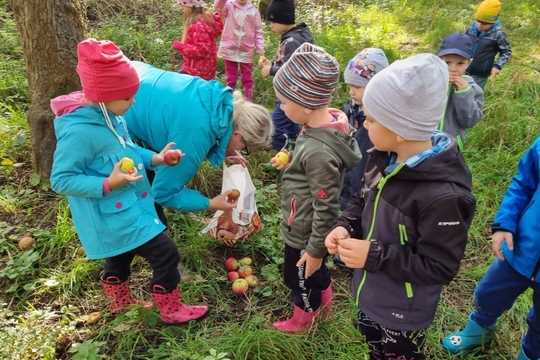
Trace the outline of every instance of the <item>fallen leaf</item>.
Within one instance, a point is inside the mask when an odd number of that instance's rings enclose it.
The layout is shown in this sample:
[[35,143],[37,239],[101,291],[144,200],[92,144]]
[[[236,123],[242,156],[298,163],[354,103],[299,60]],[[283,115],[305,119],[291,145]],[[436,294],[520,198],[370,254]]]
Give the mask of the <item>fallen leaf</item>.
[[101,318],[101,313],[99,312],[94,312],[90,314],[89,314],[87,319],[86,322],[91,325],[97,323]]

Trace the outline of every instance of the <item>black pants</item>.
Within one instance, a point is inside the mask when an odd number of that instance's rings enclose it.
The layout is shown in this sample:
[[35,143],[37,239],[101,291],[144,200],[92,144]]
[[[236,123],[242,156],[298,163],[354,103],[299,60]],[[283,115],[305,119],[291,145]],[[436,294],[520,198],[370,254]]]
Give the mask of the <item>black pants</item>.
[[326,267],[324,258],[320,269],[313,274],[306,280],[305,277],[305,264],[300,267],[295,266],[306,250],[297,250],[285,244],[284,278],[285,283],[291,291],[291,296],[295,305],[307,312],[311,312],[315,311],[321,306],[322,300],[322,290],[327,289],[331,282],[330,270]]
[[[155,209],[158,216],[160,220],[166,227],[168,230],[168,223],[167,218],[165,214],[164,209],[162,206],[155,202],[154,203]],[[155,177],[155,171],[146,169],[146,173],[149,182],[151,186]]]
[[180,275],[178,268],[180,257],[176,244],[163,232],[146,243],[135,249],[119,255],[105,259],[103,279],[113,276],[117,277],[121,281],[125,281],[130,277],[131,271],[131,263],[136,255],[143,257],[148,261],[153,271],[153,275],[150,286],[151,290],[155,284],[164,287],[167,291],[171,291],[176,288],[180,280]]
[[373,321],[362,312],[358,310],[358,329],[364,336],[370,350],[370,360],[384,360],[389,359],[412,360],[422,360],[427,358],[423,353],[423,349],[425,345],[427,328],[417,331],[405,331],[389,329],[378,324]]

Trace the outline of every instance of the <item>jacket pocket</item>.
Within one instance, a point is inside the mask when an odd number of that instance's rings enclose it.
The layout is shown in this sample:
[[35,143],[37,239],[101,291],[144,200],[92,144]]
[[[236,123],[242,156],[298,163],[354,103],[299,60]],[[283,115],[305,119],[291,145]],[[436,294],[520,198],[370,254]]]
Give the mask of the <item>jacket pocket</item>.
[[137,201],[137,197],[133,191],[127,191],[117,195],[105,197],[99,201],[99,207],[101,211],[103,224],[112,232],[114,232],[118,235],[128,232],[131,227],[138,223],[141,216],[141,211]]
[[294,219],[295,218],[297,209],[296,208],[296,200],[294,197],[291,199],[290,206],[290,212],[289,216],[287,220],[288,230],[288,232],[291,232],[291,229]]

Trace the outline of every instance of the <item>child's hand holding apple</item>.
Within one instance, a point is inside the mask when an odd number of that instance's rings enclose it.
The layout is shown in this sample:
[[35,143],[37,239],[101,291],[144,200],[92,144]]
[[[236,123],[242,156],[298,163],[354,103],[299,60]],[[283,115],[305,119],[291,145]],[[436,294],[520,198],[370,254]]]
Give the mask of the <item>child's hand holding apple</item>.
[[111,192],[115,189],[125,185],[131,182],[139,181],[143,176],[137,174],[137,168],[134,164],[132,160],[128,158],[124,158],[117,163],[116,163],[111,173],[108,178],[108,186]]
[[289,166],[290,160],[289,152],[287,150],[283,149],[274,156],[270,161],[272,166],[278,170],[284,170]]

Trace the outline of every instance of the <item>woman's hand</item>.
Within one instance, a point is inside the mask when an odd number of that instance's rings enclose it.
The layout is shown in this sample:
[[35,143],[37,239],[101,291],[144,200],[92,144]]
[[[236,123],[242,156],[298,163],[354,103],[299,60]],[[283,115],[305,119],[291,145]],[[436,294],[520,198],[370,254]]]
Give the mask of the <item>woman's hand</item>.
[[115,164],[113,170],[108,178],[108,186],[111,191],[132,182],[138,181],[144,177],[137,174],[137,169],[135,166],[129,173],[125,173],[120,170],[120,167],[123,161],[119,161],[119,162]]
[[239,163],[242,167],[246,167],[247,163],[247,161],[237,150],[227,149],[225,156],[225,160],[231,163]]
[[230,203],[227,197],[228,197],[232,190],[228,190],[212,199],[210,199],[210,202],[209,209],[216,210],[222,210],[224,211],[233,208],[235,208],[237,204],[237,199],[231,202]]
[[[169,151],[172,147],[176,145],[177,144],[173,142],[169,142],[162,151],[153,155],[151,161],[151,166],[153,167],[164,164],[164,156],[167,151]],[[180,157],[186,156],[185,155],[185,154],[180,151]]]

